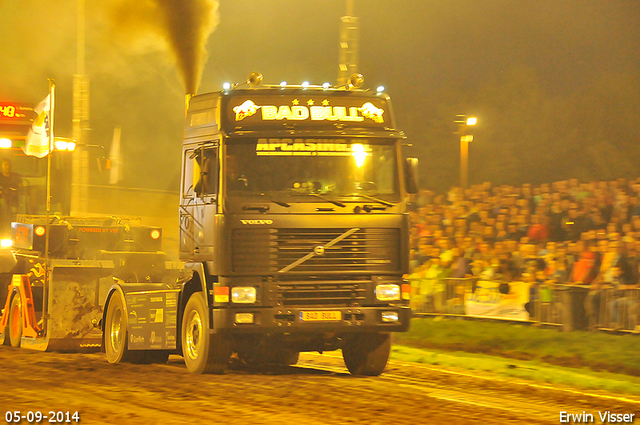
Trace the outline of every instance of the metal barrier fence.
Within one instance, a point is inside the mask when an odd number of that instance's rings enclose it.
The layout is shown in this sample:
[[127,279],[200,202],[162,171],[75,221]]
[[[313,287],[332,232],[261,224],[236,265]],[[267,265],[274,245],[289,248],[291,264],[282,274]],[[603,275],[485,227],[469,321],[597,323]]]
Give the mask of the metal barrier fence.
[[[477,278],[456,279],[452,278],[437,279],[421,278],[410,278],[412,290],[411,305],[413,312],[420,314],[458,315],[492,319],[511,319],[549,325],[562,326],[565,331],[585,329],[640,332],[640,288],[626,289],[603,288],[598,290],[591,290],[586,286],[558,284],[542,284],[531,287],[523,282],[482,281]],[[478,305],[490,307],[482,309]],[[500,305],[504,308],[493,308]]]
[[411,296],[411,307],[414,312],[421,313],[456,314],[465,315],[465,301],[466,295],[474,292],[477,278],[453,278],[437,279],[421,278],[411,280],[412,293]]
[[531,299],[531,309],[529,319],[531,321],[546,324],[553,324],[558,325],[563,324],[563,314],[562,301],[560,295],[561,294],[554,285],[543,284],[533,289],[534,296],[532,301]]
[[594,290],[589,292],[585,300],[585,308],[589,322],[589,327],[593,329],[598,329],[618,331],[640,331],[638,318],[640,301],[640,288],[621,289],[617,289],[610,287],[604,287],[598,290]]

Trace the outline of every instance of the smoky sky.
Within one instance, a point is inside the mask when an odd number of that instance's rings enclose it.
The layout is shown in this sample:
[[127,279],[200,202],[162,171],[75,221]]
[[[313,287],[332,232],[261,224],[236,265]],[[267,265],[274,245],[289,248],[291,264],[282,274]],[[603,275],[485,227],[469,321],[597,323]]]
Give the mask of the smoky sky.
[[[548,144],[566,145],[571,137],[585,144],[610,143],[621,148],[638,150],[640,95],[640,1],[626,0],[355,0],[355,14],[360,18],[359,69],[364,75],[367,88],[383,84],[393,100],[396,119],[416,148],[414,153],[422,160],[421,176],[437,176],[438,185],[455,184],[458,163],[451,123],[456,113],[481,114],[477,143],[472,146],[470,162],[472,169],[493,157],[509,162],[530,154],[539,148],[535,133],[549,132]],[[87,24],[86,71],[91,81],[90,116],[90,142],[108,147],[115,126],[122,126],[125,185],[177,190],[184,111],[184,93],[194,91],[201,93],[220,89],[222,83],[244,81],[251,71],[262,72],[265,83],[337,81],[339,21],[345,10],[344,0],[254,0],[234,1],[120,0],[107,2],[87,2]],[[4,38],[0,50],[0,99],[36,103],[46,95],[47,78],[56,78],[58,93],[57,129],[62,137],[71,135],[71,80],[75,70],[76,13],[74,1],[0,0],[0,26]],[[523,171],[513,178],[548,181],[561,175],[541,167],[535,176]],[[531,140],[514,145],[510,140],[531,132]],[[556,129],[572,127],[553,140]],[[598,123],[601,111],[609,115],[606,122]],[[512,102],[520,94],[527,102]],[[567,168],[566,174],[575,174],[577,169]],[[524,123],[525,116],[537,117]]]

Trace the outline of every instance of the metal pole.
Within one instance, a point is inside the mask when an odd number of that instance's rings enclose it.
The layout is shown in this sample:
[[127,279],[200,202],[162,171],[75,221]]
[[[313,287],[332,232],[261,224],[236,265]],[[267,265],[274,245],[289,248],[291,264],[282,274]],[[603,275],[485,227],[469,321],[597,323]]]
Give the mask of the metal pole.
[[46,190],[46,212],[45,217],[46,221],[45,226],[45,261],[46,265],[45,270],[48,266],[49,244],[50,241],[49,234],[49,224],[51,205],[51,157],[54,146],[54,121],[55,99],[55,84],[53,80],[49,78],[50,111],[49,112],[49,151],[47,155],[47,167]]
[[339,46],[339,58],[338,81],[338,87],[346,84],[350,75],[356,73],[358,68],[359,31],[359,22],[358,18],[354,16],[355,0],[347,0],[346,5],[346,15],[341,18]]
[[460,138],[461,162],[460,179],[460,184],[463,190],[466,190],[468,185],[468,148],[469,144],[467,140],[465,135],[461,135]]
[[77,72],[74,76],[73,83],[73,138],[77,145],[77,149],[73,152],[72,161],[71,214],[86,213],[88,208],[88,189],[89,157],[88,152],[85,148],[84,133],[88,126],[89,116],[88,112],[89,94],[89,83],[88,78],[85,74],[85,0],[77,0]]
[[84,76],[85,70],[85,0],[78,0],[77,17],[77,73]]
[[47,296],[50,277],[49,262],[50,238],[50,222],[51,200],[51,157],[54,147],[54,125],[55,103],[55,85],[54,80],[49,79],[49,98],[50,102],[49,113],[49,150],[47,156],[46,198],[45,225],[45,242],[44,265],[45,275],[44,277],[45,287],[43,291],[43,331],[47,331],[48,308],[47,307],[48,301]]
[[347,0],[346,3],[346,15],[344,16],[354,16],[354,0]]

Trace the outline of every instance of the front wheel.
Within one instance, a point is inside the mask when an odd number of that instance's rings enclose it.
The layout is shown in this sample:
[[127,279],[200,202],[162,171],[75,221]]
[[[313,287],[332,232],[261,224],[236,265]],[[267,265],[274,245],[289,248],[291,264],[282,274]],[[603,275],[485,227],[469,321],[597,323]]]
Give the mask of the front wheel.
[[20,347],[22,334],[23,330],[22,319],[22,314],[21,297],[19,293],[16,293],[11,303],[9,315],[9,319],[7,325],[9,329],[8,331],[10,344],[13,347]]
[[227,338],[219,334],[210,334],[207,307],[202,292],[196,292],[188,299],[183,315],[181,338],[184,361],[189,371],[198,374],[209,373],[222,374],[228,365],[231,354],[230,344]]
[[390,334],[386,333],[364,333],[362,334],[357,334],[345,339],[342,350],[343,354],[343,358],[348,369],[352,375],[377,376],[381,374],[384,370],[388,361],[391,347]]

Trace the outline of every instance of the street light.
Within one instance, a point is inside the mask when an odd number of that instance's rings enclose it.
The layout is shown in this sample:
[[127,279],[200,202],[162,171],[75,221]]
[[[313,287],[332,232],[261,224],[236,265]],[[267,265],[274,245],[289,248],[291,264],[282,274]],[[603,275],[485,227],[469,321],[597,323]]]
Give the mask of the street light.
[[458,126],[458,130],[456,134],[460,135],[460,150],[461,154],[460,167],[460,185],[464,191],[468,185],[468,145],[473,139],[473,135],[468,134],[470,126],[474,126],[477,122],[477,118],[473,117],[467,117],[464,115],[457,115],[455,122]]

